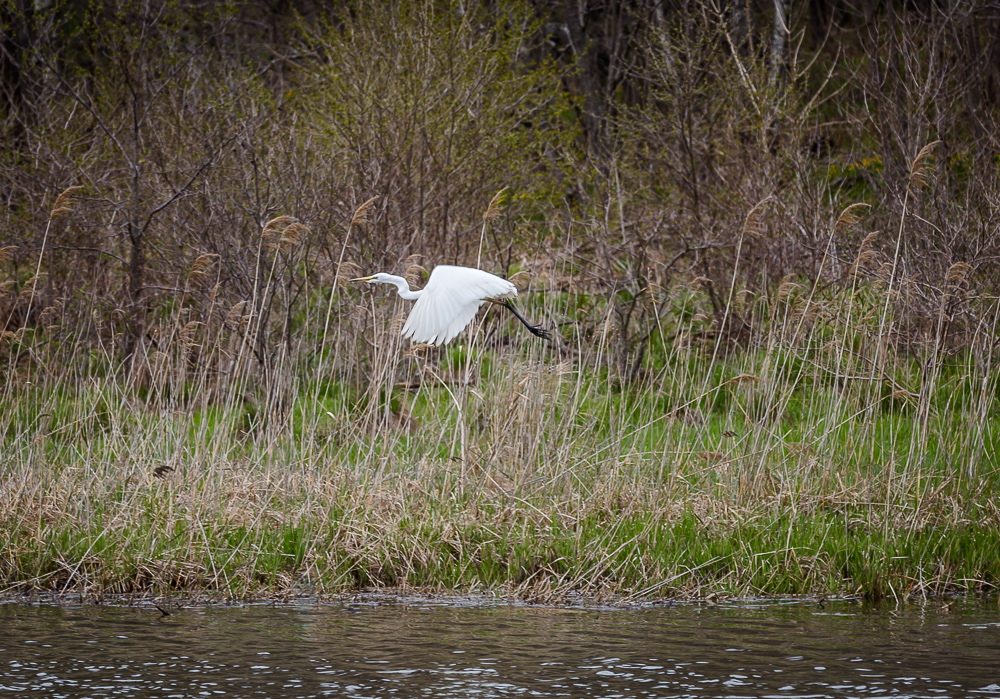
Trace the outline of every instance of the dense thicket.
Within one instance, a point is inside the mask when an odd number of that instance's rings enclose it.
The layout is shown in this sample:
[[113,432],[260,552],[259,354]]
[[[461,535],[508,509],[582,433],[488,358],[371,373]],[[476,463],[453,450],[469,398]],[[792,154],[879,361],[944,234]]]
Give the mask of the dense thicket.
[[[261,367],[309,348],[331,328],[363,327],[351,292],[326,293],[356,268],[418,274],[439,262],[475,264],[482,248],[483,267],[509,275],[525,270],[536,287],[582,295],[577,317],[549,319],[576,333],[603,322],[604,301],[615,319],[617,365],[630,377],[642,366],[652,328],[703,315],[703,337],[748,342],[759,319],[754,302],[796,283],[819,293],[870,283],[891,299],[901,320],[878,330],[908,350],[933,345],[958,347],[987,313],[998,285],[1000,175],[1000,7],[984,2],[860,2],[717,0],[713,2],[400,2],[199,4],[163,0],[48,4],[4,0],[0,14],[0,164],[2,289],[0,303],[5,368],[30,362],[42,342],[67,347],[60,361],[112,358],[126,370],[174,341],[238,335]],[[504,187],[502,217],[483,223],[487,203]],[[308,308],[326,309],[326,328],[309,322]],[[696,299],[677,310],[678,289],[691,290]],[[360,204],[374,198],[362,221],[349,225]]]

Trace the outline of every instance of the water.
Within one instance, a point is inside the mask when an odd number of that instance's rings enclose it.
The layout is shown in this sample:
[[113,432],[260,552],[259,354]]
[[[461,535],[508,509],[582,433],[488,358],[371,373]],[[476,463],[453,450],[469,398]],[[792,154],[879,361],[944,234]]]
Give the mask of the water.
[[651,608],[636,610],[575,610],[523,607],[453,606],[419,602],[407,605],[366,603],[325,606],[189,608],[163,618],[154,608],[0,604],[0,696],[35,697],[827,697],[858,696],[936,697],[1000,697],[1000,614],[995,605],[947,613],[938,604],[892,611],[862,611],[857,605],[773,604],[757,606]]

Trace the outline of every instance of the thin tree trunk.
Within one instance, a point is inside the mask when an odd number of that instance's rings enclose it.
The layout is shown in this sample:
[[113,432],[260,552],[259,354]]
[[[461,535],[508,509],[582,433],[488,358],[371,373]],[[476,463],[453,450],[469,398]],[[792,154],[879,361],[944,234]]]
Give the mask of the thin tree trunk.
[[771,77],[772,85],[778,86],[783,84],[786,76],[788,59],[787,55],[788,39],[790,31],[789,23],[790,19],[790,8],[791,0],[774,0],[775,9],[771,48]]
[[749,39],[749,11],[748,0],[733,0],[730,6],[730,14],[729,19],[732,35],[733,44],[735,50],[742,59],[746,57],[750,54]]
[[585,4],[575,7],[569,6],[564,27],[575,55],[579,56],[580,64],[579,80],[583,98],[583,121],[586,137],[591,147],[600,152],[603,145],[603,122],[605,114],[605,99],[600,72],[597,50],[592,39],[587,33]]

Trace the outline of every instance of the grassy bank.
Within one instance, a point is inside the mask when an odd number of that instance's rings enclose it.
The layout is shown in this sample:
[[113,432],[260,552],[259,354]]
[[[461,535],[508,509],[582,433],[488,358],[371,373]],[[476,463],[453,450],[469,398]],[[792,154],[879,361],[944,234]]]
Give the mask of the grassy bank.
[[[190,591],[234,596],[401,586],[504,591],[529,599],[706,594],[865,594],[872,598],[992,589],[998,576],[1000,235],[1000,37],[994,10],[961,1],[946,12],[905,2],[828,12],[817,2],[779,18],[780,3],[590,4],[585,12],[566,3],[353,2],[322,12],[319,4],[103,2],[35,4],[3,12],[0,78],[0,217],[0,591],[71,590],[99,593]],[[524,315],[552,330],[552,342],[539,341],[492,307],[448,349],[409,346],[399,338],[409,305],[385,288],[358,288],[347,280],[382,270],[421,286],[435,264],[474,265],[514,281]]]
[[[266,368],[250,360],[237,333],[208,342],[178,341],[123,380],[99,355],[66,362],[71,345],[44,344],[9,377],[0,408],[4,480],[0,496],[0,579],[4,590],[78,590],[96,593],[195,591],[234,595],[343,592],[374,586],[506,592],[532,600],[556,601],[577,595],[650,597],[707,594],[861,594],[876,598],[992,590],[1000,572],[1000,509],[997,505],[997,369],[973,350],[921,357],[873,339],[885,319],[876,278],[821,299],[806,286],[754,303],[760,329],[740,348],[704,332],[697,305],[709,302],[686,288],[672,291],[678,312],[665,316],[634,379],[604,357],[613,322],[586,326],[578,310],[596,300],[556,293],[527,295],[525,308],[535,317],[561,321],[559,338],[546,346],[492,311],[456,347],[410,349],[397,335],[408,307],[391,296],[351,289],[339,292],[375,325],[328,334],[325,350]],[[314,326],[319,336],[328,297],[318,296]],[[969,346],[983,346],[994,330],[986,324]],[[48,363],[76,366],[76,373],[46,372]],[[352,342],[370,350],[348,354]]]

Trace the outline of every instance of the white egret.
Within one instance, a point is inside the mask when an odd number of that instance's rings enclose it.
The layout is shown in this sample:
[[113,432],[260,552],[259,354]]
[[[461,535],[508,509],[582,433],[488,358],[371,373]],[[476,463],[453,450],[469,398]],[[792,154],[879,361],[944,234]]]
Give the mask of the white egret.
[[400,298],[416,301],[402,329],[402,335],[415,343],[445,345],[467,327],[483,304],[490,301],[507,307],[531,333],[542,338],[548,338],[550,333],[538,325],[531,325],[516,309],[510,299],[518,297],[514,283],[478,269],[440,264],[434,268],[425,287],[420,290],[411,290],[405,278],[384,273],[354,279],[350,281],[396,285]]

